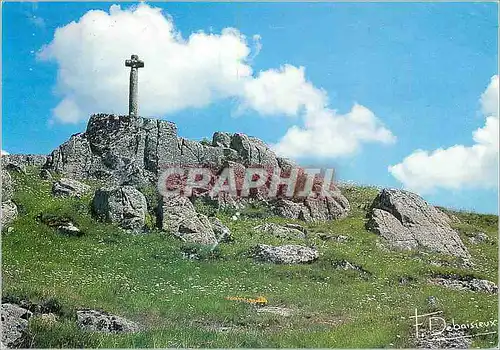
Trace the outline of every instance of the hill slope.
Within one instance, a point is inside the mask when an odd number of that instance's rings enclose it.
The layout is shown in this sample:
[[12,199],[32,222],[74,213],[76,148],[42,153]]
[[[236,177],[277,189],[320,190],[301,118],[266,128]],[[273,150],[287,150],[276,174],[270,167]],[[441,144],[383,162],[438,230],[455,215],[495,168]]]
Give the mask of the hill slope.
[[[496,281],[498,260],[497,216],[451,212],[458,219],[454,225],[472,256],[473,267],[463,267],[453,258],[425,252],[394,252],[385,248],[377,235],[365,229],[366,211],[378,191],[372,188],[347,186],[342,189],[352,208],[347,217],[325,223],[306,223],[275,217],[263,208],[255,207],[244,210],[240,215],[230,211],[214,213],[211,208],[198,205],[198,211],[216,215],[232,231],[233,241],[210,248],[185,243],[151,226],[148,234],[131,234],[114,225],[97,221],[91,215],[89,195],[80,199],[52,197],[51,181],[38,179],[38,170],[32,169],[27,174],[11,173],[16,184],[13,200],[18,205],[19,217],[2,234],[2,250],[3,302],[23,303],[34,309],[41,308],[57,314],[57,321],[31,317],[25,346],[49,348],[62,347],[215,347],[320,347],[325,348],[344,347],[415,347],[413,314],[417,308],[420,314],[442,310],[442,317],[460,323],[495,320],[497,312],[497,295],[449,288],[429,283],[432,277],[453,275],[467,279],[475,278]],[[257,244],[306,244],[317,248],[321,257],[313,263],[298,265],[279,265],[257,262],[247,252]],[[82,308],[97,309],[125,317],[142,325],[142,332],[128,334],[107,334],[84,332],[75,325],[75,310]],[[281,239],[258,232],[252,228],[265,222],[302,224],[309,232],[307,239]],[[84,233],[80,236],[66,236],[41,221],[39,214],[70,219]],[[472,346],[491,347],[497,343],[497,334],[473,337]],[[268,300],[265,307],[226,299],[230,297],[256,298],[260,296]],[[471,239],[479,232],[486,234],[488,240],[473,244]],[[466,334],[479,334],[481,329],[475,329]],[[198,259],[188,259],[189,253],[197,255]]]

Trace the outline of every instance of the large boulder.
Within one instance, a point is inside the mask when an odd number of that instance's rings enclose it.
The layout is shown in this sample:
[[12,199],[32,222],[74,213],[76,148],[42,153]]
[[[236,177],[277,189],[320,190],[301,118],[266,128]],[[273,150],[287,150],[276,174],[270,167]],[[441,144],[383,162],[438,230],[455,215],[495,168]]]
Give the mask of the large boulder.
[[409,250],[419,248],[425,248],[435,252],[457,256],[468,260],[470,256],[459,235],[450,225],[450,219],[442,212],[430,205],[417,195],[407,191],[395,189],[383,189],[374,200],[368,217],[367,228],[375,232],[385,239],[390,247],[403,250]]
[[55,182],[52,187],[52,192],[55,196],[76,197],[80,197],[91,190],[90,186],[73,179],[66,178],[62,178]]
[[208,218],[204,215],[197,213],[193,205],[189,199],[185,197],[176,196],[174,197],[166,197],[162,200],[161,211],[161,221],[162,229],[172,234],[186,242],[204,244],[217,244],[217,237],[214,231],[213,227]]
[[114,315],[100,311],[88,309],[76,311],[77,317],[77,324],[79,328],[88,331],[106,333],[131,333],[140,331],[141,329],[140,325],[123,317]]
[[147,204],[145,196],[138,190],[131,186],[118,186],[114,187],[104,187],[96,190],[92,203],[94,213],[100,218],[106,221],[111,222],[118,223],[122,228],[134,230],[139,230],[143,228],[145,224],[145,219],[147,211]]
[[253,248],[252,254],[255,259],[265,262],[269,262],[279,264],[289,264],[308,263],[316,260],[319,256],[318,251],[309,247],[298,245],[291,245],[273,246],[260,244]]
[[28,322],[29,318],[32,316],[32,312],[14,304],[5,303],[1,305],[1,312],[2,330],[1,343],[8,348],[25,347],[27,346],[23,343],[26,341]]

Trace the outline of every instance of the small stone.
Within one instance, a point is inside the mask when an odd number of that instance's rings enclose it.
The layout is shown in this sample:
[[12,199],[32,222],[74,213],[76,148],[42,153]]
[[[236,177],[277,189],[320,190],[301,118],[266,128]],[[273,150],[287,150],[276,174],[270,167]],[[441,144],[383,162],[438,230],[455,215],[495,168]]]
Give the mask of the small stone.
[[261,261],[279,264],[289,264],[308,263],[316,260],[319,256],[318,251],[312,248],[298,245],[292,245],[274,246],[259,244],[252,251],[254,258]]
[[87,309],[77,311],[77,324],[82,330],[105,333],[132,333],[140,331],[140,325],[123,317],[113,315],[100,311]]

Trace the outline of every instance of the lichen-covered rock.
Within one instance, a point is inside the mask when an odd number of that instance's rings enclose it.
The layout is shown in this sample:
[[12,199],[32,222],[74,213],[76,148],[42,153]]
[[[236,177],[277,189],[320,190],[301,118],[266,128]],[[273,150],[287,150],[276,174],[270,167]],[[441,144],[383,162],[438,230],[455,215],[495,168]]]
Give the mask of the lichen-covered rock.
[[30,311],[14,304],[5,303],[1,305],[2,336],[1,343],[8,348],[25,347],[24,343],[26,340],[28,321],[32,314]]
[[77,317],[77,325],[82,329],[87,331],[107,333],[131,333],[141,331],[141,326],[138,324],[123,317],[114,315],[104,312],[95,310],[86,309],[76,311]]
[[441,277],[436,277],[429,280],[430,283],[444,286],[449,288],[461,290],[467,290],[492,294],[498,293],[498,288],[495,283],[487,280],[472,278],[467,279],[459,276],[443,276]]
[[331,191],[331,195],[322,197],[308,197],[304,199],[296,199],[292,200],[283,198],[278,199],[274,205],[274,210],[277,215],[287,218],[302,220],[306,222],[321,222],[338,219],[346,216],[350,208],[348,200],[341,194],[339,190]]
[[228,242],[232,240],[233,239],[231,233],[230,229],[219,220],[218,218],[214,217],[209,217],[209,220],[218,242]]
[[12,198],[14,189],[13,188],[13,184],[12,179],[10,175],[6,170],[2,169],[1,173],[2,179],[1,177],[2,184],[1,189],[2,187],[2,191],[1,196],[2,202],[10,201]]
[[18,212],[17,207],[15,203],[11,201],[5,201],[7,202],[2,202],[1,211],[1,222],[3,227],[9,225],[12,221],[16,219],[18,215]]
[[73,179],[66,178],[62,178],[55,182],[52,187],[52,193],[56,196],[76,197],[80,197],[91,190],[91,187],[85,184]]
[[94,213],[100,218],[109,222],[118,223],[122,228],[134,230],[139,230],[144,227],[147,210],[147,204],[146,199],[143,194],[132,186],[117,186],[115,187],[104,187],[96,190],[92,203]]
[[308,263],[316,260],[319,256],[318,251],[309,247],[298,245],[291,245],[273,246],[260,244],[253,248],[252,253],[254,258],[261,261],[279,264],[289,264]]
[[83,233],[83,232],[71,222],[69,222],[58,226],[57,228],[60,233],[69,236],[74,236],[78,237],[84,234]]
[[278,224],[272,223],[266,223],[255,227],[253,229],[262,233],[272,235],[279,238],[288,239],[303,239],[307,237],[303,229],[299,229],[300,225],[294,226],[283,226]]
[[385,239],[391,248],[409,250],[423,247],[435,252],[457,256],[468,260],[470,256],[457,232],[452,229],[449,223],[450,219],[442,212],[430,205],[417,195],[407,191],[392,189],[383,189],[374,200],[367,224],[367,228],[375,232]]
[[161,207],[161,217],[162,229],[172,234],[186,242],[205,244],[213,244],[217,243],[217,237],[208,218],[204,215],[196,213],[194,206],[187,197],[167,197],[162,200]]

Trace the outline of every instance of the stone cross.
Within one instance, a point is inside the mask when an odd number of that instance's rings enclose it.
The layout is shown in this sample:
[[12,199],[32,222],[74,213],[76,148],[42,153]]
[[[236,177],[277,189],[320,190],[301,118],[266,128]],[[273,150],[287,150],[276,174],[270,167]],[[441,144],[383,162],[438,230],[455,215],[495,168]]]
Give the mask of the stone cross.
[[138,68],[144,68],[144,62],[140,60],[137,55],[131,55],[131,59],[127,59],[125,62],[125,67],[131,67],[130,75],[129,96],[129,116],[138,116]]

